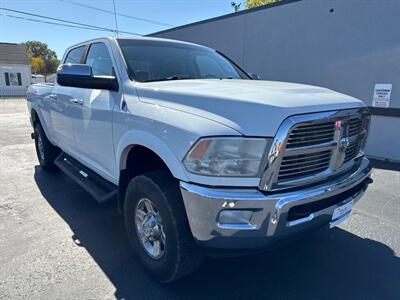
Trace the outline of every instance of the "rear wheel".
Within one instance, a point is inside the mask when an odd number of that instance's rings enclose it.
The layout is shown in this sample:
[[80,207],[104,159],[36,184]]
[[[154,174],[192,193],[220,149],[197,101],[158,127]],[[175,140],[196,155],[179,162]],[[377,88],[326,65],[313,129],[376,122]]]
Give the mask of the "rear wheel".
[[141,263],[150,274],[159,281],[164,283],[173,281],[195,270],[202,263],[203,255],[197,247],[190,231],[178,183],[167,171],[154,171],[138,176],[131,180],[127,188],[124,207],[125,224],[129,239],[133,248]]
[[35,143],[36,151],[39,163],[42,168],[47,171],[54,170],[56,167],[54,163],[55,158],[59,155],[59,149],[51,144],[46,135],[40,123],[37,123],[34,128],[35,138]]

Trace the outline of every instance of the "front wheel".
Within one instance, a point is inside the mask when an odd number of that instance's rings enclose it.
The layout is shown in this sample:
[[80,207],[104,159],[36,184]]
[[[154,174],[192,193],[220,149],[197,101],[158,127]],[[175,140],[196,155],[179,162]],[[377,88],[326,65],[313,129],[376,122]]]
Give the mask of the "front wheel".
[[125,224],[129,239],[133,248],[141,263],[150,274],[159,281],[164,283],[171,282],[193,271],[202,263],[203,255],[197,247],[190,231],[178,183],[167,171],[154,171],[135,177],[128,185],[125,198],[124,209]]

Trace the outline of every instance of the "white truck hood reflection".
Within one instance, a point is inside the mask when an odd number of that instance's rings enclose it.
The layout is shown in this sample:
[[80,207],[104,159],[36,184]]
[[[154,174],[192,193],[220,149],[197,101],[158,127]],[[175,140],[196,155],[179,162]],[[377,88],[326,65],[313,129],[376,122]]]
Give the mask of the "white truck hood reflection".
[[201,80],[185,80],[136,83],[136,87],[141,101],[182,111],[203,117],[228,126],[247,136],[274,136],[279,126],[283,120],[292,115],[299,114],[360,107],[364,106],[363,102],[352,97],[323,88],[312,86],[291,83],[249,80],[235,80],[203,79]]

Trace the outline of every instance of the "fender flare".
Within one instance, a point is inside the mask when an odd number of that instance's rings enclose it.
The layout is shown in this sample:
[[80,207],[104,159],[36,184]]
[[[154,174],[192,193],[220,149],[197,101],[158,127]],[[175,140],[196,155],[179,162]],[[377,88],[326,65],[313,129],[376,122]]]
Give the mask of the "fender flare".
[[[35,112],[37,116],[37,118],[43,129],[48,139],[50,140],[50,136],[48,132],[47,124],[44,122],[44,118],[40,109],[33,104],[33,101],[32,104],[30,111],[30,116],[32,119],[32,112]],[[32,120],[32,125],[34,128],[34,120]]]
[[120,171],[126,168],[126,162],[128,154],[131,148],[138,145],[145,147],[152,151],[161,158],[168,168],[174,177],[181,180],[188,181],[188,177],[180,160],[176,156],[169,146],[158,137],[146,131],[138,130],[133,129],[125,133],[121,138],[118,144],[116,151],[116,157],[117,159],[116,164],[119,168]]

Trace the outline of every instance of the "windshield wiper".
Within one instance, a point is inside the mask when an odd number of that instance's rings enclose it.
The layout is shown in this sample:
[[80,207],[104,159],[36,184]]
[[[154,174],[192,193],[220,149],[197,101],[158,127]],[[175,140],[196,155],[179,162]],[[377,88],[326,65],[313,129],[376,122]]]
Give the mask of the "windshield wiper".
[[170,76],[166,78],[164,79],[166,80],[175,80],[190,79],[195,79],[194,77],[187,75],[172,75],[174,76]]
[[192,77],[188,75],[175,75],[164,78],[154,79],[153,79],[142,81],[145,82],[150,82],[161,81],[178,80],[193,79],[197,79],[194,77]]

